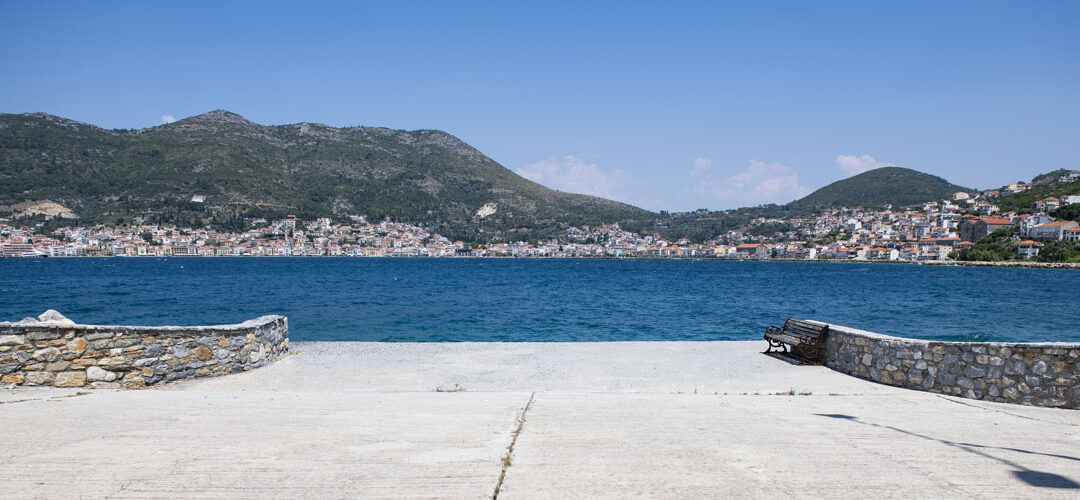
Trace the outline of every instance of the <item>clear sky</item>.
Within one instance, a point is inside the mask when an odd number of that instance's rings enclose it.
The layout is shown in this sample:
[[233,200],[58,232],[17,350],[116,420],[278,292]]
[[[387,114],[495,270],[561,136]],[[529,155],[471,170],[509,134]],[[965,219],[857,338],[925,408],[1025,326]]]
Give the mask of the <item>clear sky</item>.
[[262,124],[319,122],[337,126],[368,125],[408,129],[437,128],[455,134],[510,169],[551,187],[606,196],[655,210],[719,209],[791,200],[831,182],[874,166],[894,164],[928,172],[965,186],[987,189],[1057,168],[1080,168],[1080,1],[1029,1],[640,3],[454,2],[41,2],[0,0],[0,112],[47,112],[110,128],[143,128],[222,107]]

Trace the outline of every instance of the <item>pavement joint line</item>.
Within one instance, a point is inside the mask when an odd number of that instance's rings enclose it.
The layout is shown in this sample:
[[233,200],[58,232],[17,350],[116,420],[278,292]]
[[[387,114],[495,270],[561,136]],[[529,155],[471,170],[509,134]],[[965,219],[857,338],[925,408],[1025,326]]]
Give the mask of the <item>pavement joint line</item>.
[[1050,421],[1028,416],[997,409],[984,407],[984,406],[973,404],[951,398],[944,395],[935,395],[939,398],[958,404],[993,412],[1001,413],[1020,418],[1042,422],[1046,423],[1066,425],[1069,426],[1078,426],[1079,424],[1064,422],[1058,422]]
[[532,392],[529,399],[518,418],[517,426],[512,437],[505,456],[502,461],[502,468],[492,496],[492,500],[497,500],[502,485],[505,479],[507,470],[511,464],[512,456],[516,441],[522,430],[525,422],[527,413],[531,407],[536,393]]

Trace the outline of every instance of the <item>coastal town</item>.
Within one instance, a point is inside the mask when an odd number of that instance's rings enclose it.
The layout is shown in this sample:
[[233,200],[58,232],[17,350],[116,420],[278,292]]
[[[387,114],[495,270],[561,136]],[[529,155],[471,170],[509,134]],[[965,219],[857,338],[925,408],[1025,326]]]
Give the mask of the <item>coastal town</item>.
[[[499,242],[480,245],[454,241],[415,225],[388,221],[370,222],[363,216],[352,216],[345,222],[324,218],[304,222],[292,216],[279,220],[256,219],[249,222],[250,229],[239,233],[142,223],[137,217],[134,224],[120,227],[61,227],[44,235],[40,223],[30,228],[7,219],[0,219],[0,254],[4,257],[170,257],[277,256],[416,257],[612,257],[898,261],[948,261],[999,229],[1014,229],[1018,259],[1033,259],[1047,240],[1080,241],[1080,223],[1073,220],[1057,220],[1049,214],[1062,207],[1080,203],[1080,195],[1050,197],[1036,201],[1027,213],[1001,212],[994,199],[1029,189],[1031,185],[1018,182],[993,190],[972,193],[958,192],[948,199],[929,202],[917,207],[895,208],[888,205],[879,210],[836,208],[808,217],[781,219],[757,218],[740,230],[730,231],[709,241],[695,243],[685,239],[667,241],[658,234],[639,234],[621,229],[618,224],[569,228],[555,239],[531,242]],[[1080,173],[1072,170],[1063,181],[1072,182]],[[763,232],[754,228],[780,228],[774,232]]]

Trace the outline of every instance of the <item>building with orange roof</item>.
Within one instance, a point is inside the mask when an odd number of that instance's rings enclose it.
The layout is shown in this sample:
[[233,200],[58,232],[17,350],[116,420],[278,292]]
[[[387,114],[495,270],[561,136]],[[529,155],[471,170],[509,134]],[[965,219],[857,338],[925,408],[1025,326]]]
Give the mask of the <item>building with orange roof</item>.
[[1080,227],[1076,227],[1065,229],[1062,233],[1062,239],[1066,241],[1080,242]]
[[960,234],[959,239],[963,241],[969,241],[974,242],[978,241],[999,229],[1006,229],[1014,227],[1013,221],[1002,217],[983,216],[976,219],[971,219],[963,221],[960,226]]
[[1080,223],[1075,221],[1061,220],[1044,223],[1030,228],[1029,237],[1033,239],[1048,239],[1059,240],[1063,239],[1065,230],[1080,227]]
[[1038,255],[1039,249],[1042,245],[1042,244],[1032,240],[1026,240],[1018,243],[1017,252],[1019,256],[1025,259],[1029,259]]

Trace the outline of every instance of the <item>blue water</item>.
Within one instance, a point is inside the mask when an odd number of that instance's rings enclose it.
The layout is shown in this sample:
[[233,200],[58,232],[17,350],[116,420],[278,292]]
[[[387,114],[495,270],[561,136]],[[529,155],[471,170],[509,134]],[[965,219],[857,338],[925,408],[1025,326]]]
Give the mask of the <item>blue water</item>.
[[79,323],[104,324],[178,325],[233,323],[266,314],[288,315],[293,340],[483,341],[747,340],[760,338],[765,325],[782,323],[787,316],[815,319],[894,335],[945,340],[1080,341],[1080,272],[1036,269],[1005,269],[844,263],[618,260],[276,258],[107,258],[55,259],[0,259],[0,320],[14,321],[53,308]]

